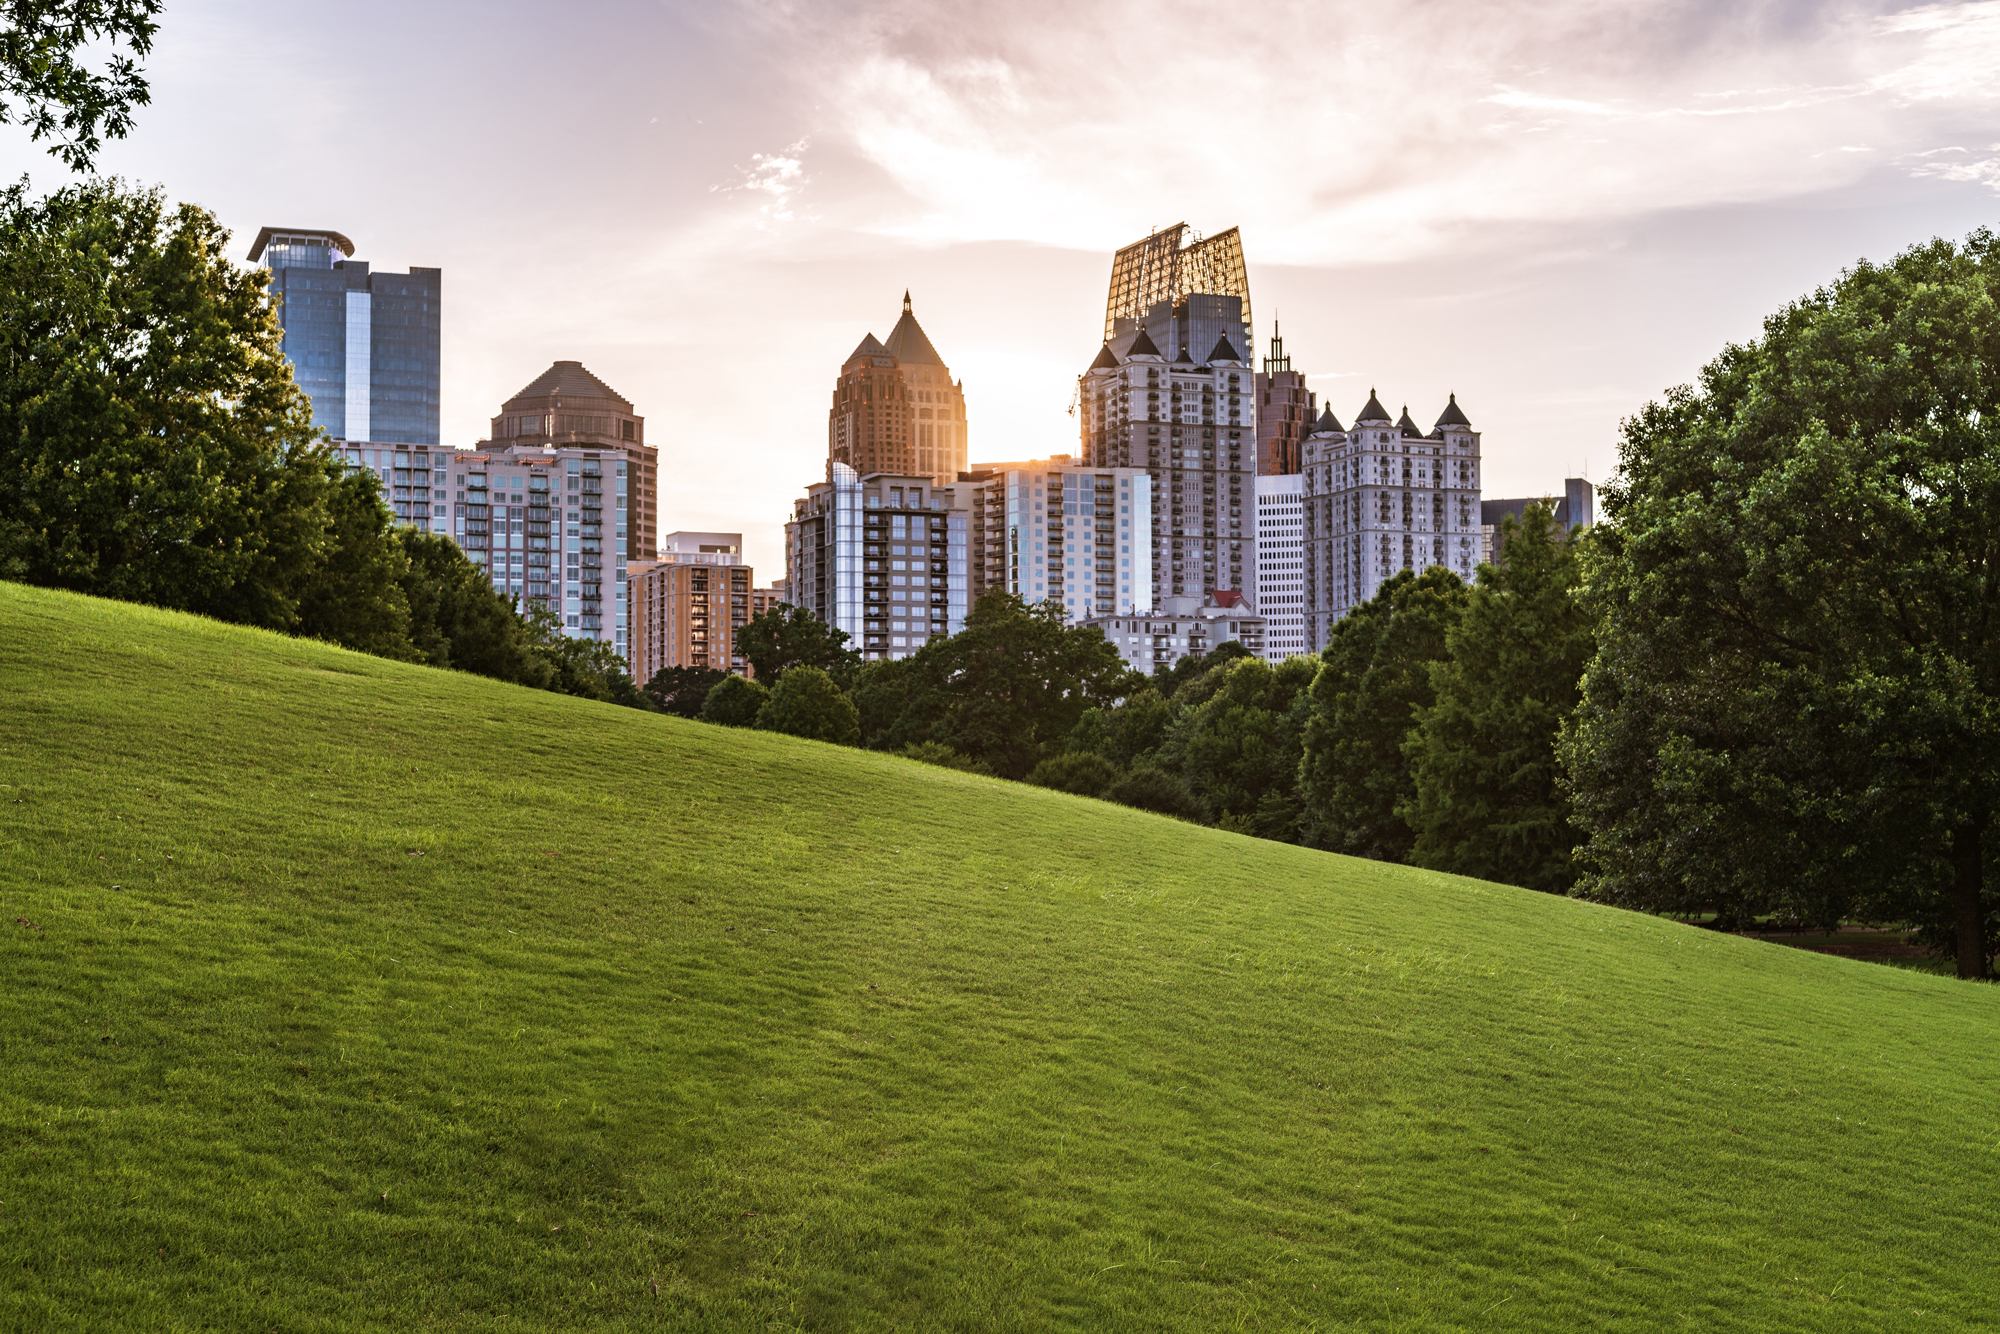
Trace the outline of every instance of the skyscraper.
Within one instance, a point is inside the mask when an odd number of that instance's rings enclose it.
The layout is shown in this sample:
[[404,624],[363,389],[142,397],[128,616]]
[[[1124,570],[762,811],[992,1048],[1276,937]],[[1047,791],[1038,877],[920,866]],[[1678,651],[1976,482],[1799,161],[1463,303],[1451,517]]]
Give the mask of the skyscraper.
[[1303,445],[1306,650],[1324,648],[1334,623],[1377,592],[1395,572],[1443,566],[1469,583],[1482,556],[1480,489],[1481,441],[1453,396],[1430,433],[1424,433],[1405,411],[1393,423],[1373,391],[1349,431],[1326,409]]
[[1294,371],[1274,322],[1274,332],[1262,371],[1255,378],[1257,447],[1257,470],[1260,476],[1296,475],[1301,470],[1300,445],[1317,418],[1316,396],[1306,388],[1304,372]]
[[644,418],[633,413],[631,404],[576,361],[558,361],[501,406],[500,412],[490,420],[492,442],[514,448],[552,447],[621,452],[628,464],[629,524],[622,515],[617,536],[621,541],[620,561],[653,561],[656,551],[658,450],[645,442]]
[[913,315],[910,294],[906,291],[901,315],[886,344],[869,333],[843,363],[829,414],[829,460],[847,465],[863,476],[879,473],[932,477],[944,484],[967,468],[967,424],[962,382],[956,382]]
[[298,383],[313,403],[314,424],[338,440],[434,446],[439,443],[440,324],[441,270],[412,267],[407,274],[371,273],[369,263],[353,261],[354,243],[337,231],[263,227],[249,253],[251,263],[262,261],[272,272],[270,291],[284,332],[283,347]]
[[875,474],[864,477],[837,459],[828,464],[829,481],[811,486],[787,525],[787,595],[791,604],[848,633],[866,661],[904,658],[932,639],[960,632],[968,609],[968,515],[950,488],[936,487],[928,477]]
[[1247,367],[1255,361],[1247,269],[1239,231],[1233,227],[1205,241],[1183,222],[1120,249],[1114,256],[1106,313],[1104,342],[1120,347],[1119,340],[1143,327],[1158,351],[1170,361],[1204,358],[1219,338],[1227,337]]

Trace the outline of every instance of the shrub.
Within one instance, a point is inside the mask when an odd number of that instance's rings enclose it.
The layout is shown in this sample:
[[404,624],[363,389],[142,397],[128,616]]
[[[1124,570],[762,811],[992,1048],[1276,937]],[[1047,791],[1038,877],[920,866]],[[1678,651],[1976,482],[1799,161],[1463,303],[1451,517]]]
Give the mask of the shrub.
[[785,672],[754,722],[759,729],[843,745],[858,745],[860,738],[859,715],[853,702],[823,669],[811,666],[793,666]]
[[1182,778],[1166,770],[1143,764],[1111,786],[1106,795],[1110,801],[1196,823],[1207,823],[1207,811]]
[[1027,777],[1030,784],[1077,795],[1102,798],[1119,780],[1120,774],[1116,767],[1100,755],[1086,752],[1059,755],[1043,761]]
[[983,762],[963,754],[942,743],[931,741],[907,744],[898,754],[919,762],[985,776],[994,776],[991,768]]
[[717,683],[709,690],[700,715],[703,721],[734,727],[754,726],[771,693],[761,683],[739,676],[732,675]]

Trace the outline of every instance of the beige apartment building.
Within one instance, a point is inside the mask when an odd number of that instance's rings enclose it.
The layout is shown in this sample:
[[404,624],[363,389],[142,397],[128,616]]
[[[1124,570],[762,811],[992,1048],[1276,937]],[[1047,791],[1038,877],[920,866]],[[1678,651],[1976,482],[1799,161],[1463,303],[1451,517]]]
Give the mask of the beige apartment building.
[[662,668],[679,666],[712,668],[744,675],[755,674],[736,651],[735,633],[741,626],[784,600],[778,590],[755,588],[753,568],[743,563],[741,534],[676,532],[662,539],[659,561],[630,563],[627,582],[631,641],[627,658],[634,680],[643,686]]
[[491,422],[491,440],[480,445],[518,450],[546,447],[619,452],[628,464],[629,523],[622,518],[618,537],[626,540],[624,555],[630,560],[653,560],[657,545],[658,450],[645,442],[645,419],[633,412],[631,404],[576,361],[558,361],[505,403]]

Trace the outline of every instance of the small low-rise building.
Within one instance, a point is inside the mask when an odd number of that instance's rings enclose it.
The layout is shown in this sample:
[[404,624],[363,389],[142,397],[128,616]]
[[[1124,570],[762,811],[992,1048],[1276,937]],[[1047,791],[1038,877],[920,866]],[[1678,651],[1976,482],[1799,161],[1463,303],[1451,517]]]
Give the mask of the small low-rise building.
[[1184,657],[1204,655],[1225,642],[1240,642],[1253,656],[1265,656],[1265,622],[1236,591],[1219,591],[1209,598],[1171,597],[1162,600],[1160,608],[1144,615],[1117,615],[1093,618],[1083,623],[1100,631],[1134,669],[1151,674],[1167,670]]
[[629,563],[627,573],[631,649],[627,656],[634,680],[643,685],[667,667],[701,667],[754,676],[736,643],[736,632],[750,620],[779,603],[775,590],[755,588],[753,568],[743,562],[741,533],[703,533],[682,531],[668,534],[661,541],[659,561]]

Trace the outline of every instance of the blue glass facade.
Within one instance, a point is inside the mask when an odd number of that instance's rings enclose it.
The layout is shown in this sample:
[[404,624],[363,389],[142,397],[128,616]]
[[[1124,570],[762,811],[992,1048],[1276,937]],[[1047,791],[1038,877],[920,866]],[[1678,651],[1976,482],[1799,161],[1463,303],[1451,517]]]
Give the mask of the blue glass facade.
[[441,273],[437,268],[411,268],[407,274],[371,273],[368,263],[340,258],[338,251],[310,235],[276,238],[262,253],[272,272],[271,294],[284,332],[283,348],[297,381],[313,403],[314,424],[336,439],[433,446],[440,442],[440,335]]

